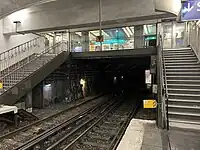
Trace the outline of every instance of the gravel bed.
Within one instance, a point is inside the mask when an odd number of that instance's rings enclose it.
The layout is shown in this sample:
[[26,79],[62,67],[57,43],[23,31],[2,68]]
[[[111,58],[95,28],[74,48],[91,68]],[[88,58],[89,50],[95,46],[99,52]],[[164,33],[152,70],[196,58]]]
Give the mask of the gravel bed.
[[[46,130],[51,128],[74,116],[90,108],[95,106],[98,102],[99,103],[105,99],[105,97],[100,97],[95,100],[91,101],[88,103],[82,105],[69,111],[65,112],[65,113],[46,121],[32,127],[22,132],[22,131],[13,136],[8,139],[4,139],[1,141],[0,142],[0,150],[10,150],[19,146],[26,142],[26,141],[43,132]],[[53,111],[55,112],[54,109]]]

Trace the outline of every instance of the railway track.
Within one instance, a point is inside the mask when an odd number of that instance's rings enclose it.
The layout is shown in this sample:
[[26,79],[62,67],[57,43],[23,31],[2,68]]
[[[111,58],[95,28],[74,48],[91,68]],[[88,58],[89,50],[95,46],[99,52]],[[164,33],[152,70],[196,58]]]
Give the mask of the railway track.
[[53,128],[52,128],[33,138],[22,145],[16,148],[15,150],[24,150],[33,149],[46,150],[50,148],[51,148],[51,146],[58,142],[64,137],[69,137],[73,136],[76,132],[83,132],[87,127],[93,123],[96,118],[101,114],[105,113],[111,107],[116,104],[116,99],[111,99],[113,100],[108,100],[108,101],[101,104],[99,104],[93,108],[89,109],[82,113],[72,117],[68,120],[67,120]]
[[60,149],[65,150],[115,150],[117,147],[132,117],[136,112],[137,108],[136,105],[129,103],[123,102],[125,103],[123,103],[119,105],[107,114],[101,117],[93,124],[86,130],[74,139],[69,141],[63,141],[60,145],[62,146],[58,147],[54,147],[52,146],[51,150],[53,149],[60,150]]
[[71,118],[68,120],[55,127],[50,129],[43,133],[33,138],[15,149],[16,150],[59,150],[69,150],[67,149],[74,150],[107,150],[116,149],[118,144],[120,141],[132,117],[135,113],[137,109],[136,105],[131,102],[125,102],[118,100],[113,99],[103,104],[98,105],[92,109],[91,109]]
[[37,135],[46,131],[49,129],[50,129],[61,123],[65,120],[68,120],[71,116],[80,114],[81,113],[99,104],[101,104],[105,101],[107,96],[101,97],[99,96],[97,97],[84,102],[82,102],[76,105],[72,106],[65,110],[53,115],[43,119],[37,121],[18,129],[11,132],[0,137],[0,149],[3,150],[10,150],[15,148],[29,140]]

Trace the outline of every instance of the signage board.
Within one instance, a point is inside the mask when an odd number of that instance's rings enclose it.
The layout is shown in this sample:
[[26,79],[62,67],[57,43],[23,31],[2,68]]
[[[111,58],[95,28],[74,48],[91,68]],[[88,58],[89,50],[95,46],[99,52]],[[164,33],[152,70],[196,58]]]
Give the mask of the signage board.
[[97,36],[96,38],[96,42],[103,42],[104,40],[103,36]]
[[3,84],[0,80],[0,89],[3,89]]
[[155,94],[157,94],[157,85],[155,84],[153,84],[152,92]]
[[200,0],[190,0],[186,1],[182,3],[181,18],[182,21],[195,20],[200,20]]
[[157,106],[157,101],[152,99],[148,100],[143,100],[143,108],[156,108]]

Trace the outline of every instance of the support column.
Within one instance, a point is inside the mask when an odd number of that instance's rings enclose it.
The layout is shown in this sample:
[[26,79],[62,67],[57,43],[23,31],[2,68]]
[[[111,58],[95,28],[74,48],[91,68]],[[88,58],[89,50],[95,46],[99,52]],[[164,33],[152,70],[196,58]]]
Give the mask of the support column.
[[25,105],[26,111],[31,113],[32,111],[32,91],[30,92],[26,95],[25,101]]
[[43,91],[43,84],[41,83],[37,85],[32,91],[32,97],[33,99],[32,104],[34,105],[31,105],[35,108],[43,108],[44,106]]
[[59,102],[63,102],[65,98],[64,91],[65,91],[64,88],[64,81],[58,80],[56,83],[56,97],[58,101],[55,101],[55,103]]
[[85,52],[89,51],[89,32],[88,31],[84,31],[82,32],[82,36],[81,40],[82,44],[83,52]]
[[172,48],[175,48],[176,46],[176,23],[174,22],[172,22]]
[[145,46],[144,43],[143,29],[143,25],[138,25],[134,26],[134,48],[141,48]]

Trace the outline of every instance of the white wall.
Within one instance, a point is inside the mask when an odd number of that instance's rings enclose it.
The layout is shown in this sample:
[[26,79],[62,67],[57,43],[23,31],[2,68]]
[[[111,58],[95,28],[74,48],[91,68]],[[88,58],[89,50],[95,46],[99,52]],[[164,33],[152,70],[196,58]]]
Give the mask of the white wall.
[[12,48],[16,46],[31,40],[37,37],[37,36],[33,34],[19,35],[4,35],[3,32],[3,20],[0,20],[0,53]]
[[176,15],[178,15],[180,11],[181,7],[181,0],[166,0],[168,1],[164,0],[155,0],[155,9],[159,11],[168,12],[172,13]]
[[[98,0],[89,0],[85,1],[81,0],[66,1],[66,0],[58,5],[54,5],[54,3],[42,6],[38,6],[38,8],[30,8],[31,11],[26,11],[26,17],[23,21],[18,27],[18,31],[29,31],[34,30],[53,29],[58,28],[56,29],[66,28],[66,27],[70,28],[74,28],[88,26],[93,26],[94,24],[98,24],[99,20],[98,19]],[[102,0],[102,19],[105,24],[109,24],[133,21],[147,20],[154,19],[162,18],[164,14],[165,16],[171,16],[171,14],[162,13],[158,12],[155,12],[155,7],[154,0],[113,0]],[[4,19],[4,26],[5,28],[4,33],[10,33],[14,31],[13,20],[9,16]]]

